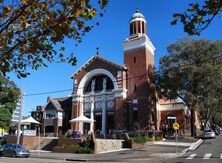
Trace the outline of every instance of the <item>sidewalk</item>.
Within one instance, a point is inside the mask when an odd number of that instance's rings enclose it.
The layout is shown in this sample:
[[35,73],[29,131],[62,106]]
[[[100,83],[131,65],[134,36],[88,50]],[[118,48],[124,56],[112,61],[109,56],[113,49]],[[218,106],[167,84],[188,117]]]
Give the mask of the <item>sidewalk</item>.
[[177,157],[182,155],[187,152],[187,151],[196,149],[196,148],[204,141],[200,139],[198,140],[194,139],[194,140],[182,142],[181,141],[177,143],[177,149],[176,146],[176,142],[172,140],[169,140],[157,141],[150,145],[144,146],[143,148],[137,149],[125,149],[118,151],[112,151],[107,153],[95,154],[86,154],[64,153],[56,153],[45,151],[32,150],[30,151],[31,153],[30,157],[38,158],[53,159],[61,160],[74,161],[85,162],[104,161],[108,161],[131,160],[137,158],[146,159],[154,157],[168,158]]

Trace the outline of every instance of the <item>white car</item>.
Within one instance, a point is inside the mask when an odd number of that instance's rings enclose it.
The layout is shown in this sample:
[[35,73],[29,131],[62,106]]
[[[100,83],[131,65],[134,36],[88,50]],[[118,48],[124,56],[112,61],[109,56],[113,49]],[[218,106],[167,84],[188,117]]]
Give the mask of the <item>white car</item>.
[[203,137],[204,139],[213,138],[215,139],[215,132],[213,130],[209,129],[204,131],[203,132]]

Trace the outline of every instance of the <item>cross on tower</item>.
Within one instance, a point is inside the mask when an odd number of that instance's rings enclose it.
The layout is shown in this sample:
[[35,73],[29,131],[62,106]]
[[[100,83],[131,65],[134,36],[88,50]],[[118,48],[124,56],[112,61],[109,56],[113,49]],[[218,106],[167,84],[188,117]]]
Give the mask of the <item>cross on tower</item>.
[[96,48],[96,55],[99,55],[99,49],[100,49],[98,45]]

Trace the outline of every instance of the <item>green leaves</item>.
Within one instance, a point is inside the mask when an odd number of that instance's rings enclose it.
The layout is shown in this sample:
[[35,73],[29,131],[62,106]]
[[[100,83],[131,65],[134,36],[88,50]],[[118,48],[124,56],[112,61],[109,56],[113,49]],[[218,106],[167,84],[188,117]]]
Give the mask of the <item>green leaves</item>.
[[18,100],[19,94],[20,96],[20,91],[15,84],[15,83],[4,77],[0,75],[0,127],[7,128],[5,127],[9,127],[11,120],[12,113],[16,106]]
[[[19,1],[14,1],[9,5],[3,2],[0,8],[1,12],[0,29],[0,74],[6,76],[9,72],[13,71],[17,74],[18,78],[25,77],[30,74],[29,73],[30,68],[36,70],[43,66],[47,66],[48,62],[68,62],[75,66],[76,59],[69,54],[66,54],[65,50],[64,41],[65,38],[72,38],[74,42],[73,44],[78,44],[82,42],[82,37],[93,28],[96,23],[91,20],[97,16],[102,16],[105,11],[108,1],[106,0],[100,0],[97,5],[89,0],[66,1],[68,0],[54,1],[49,0],[43,1],[38,1],[34,0],[30,1],[24,0]],[[57,44],[62,47],[57,51]]]
[[222,97],[221,93],[217,93],[222,91],[222,41],[211,41],[203,39],[198,40],[194,40],[187,38],[182,38],[175,43],[168,46],[168,51],[169,55],[165,56],[160,59],[160,64],[159,69],[157,75],[157,80],[156,84],[159,96],[168,98],[173,99],[177,97],[181,97],[190,109],[194,109],[201,110],[201,113],[207,112],[209,114],[202,114],[202,116],[206,116],[205,119],[209,119],[214,111],[216,109],[220,107],[220,101]]
[[222,8],[222,0],[204,0],[203,3],[204,4],[194,3],[189,4],[190,8],[186,9],[187,10],[183,13],[177,13],[173,14],[173,18],[175,19],[171,22],[171,25],[176,25],[178,20],[182,23],[184,27],[184,31],[188,33],[190,35],[200,35],[200,34],[203,30],[207,28],[216,15],[217,15],[221,12]]

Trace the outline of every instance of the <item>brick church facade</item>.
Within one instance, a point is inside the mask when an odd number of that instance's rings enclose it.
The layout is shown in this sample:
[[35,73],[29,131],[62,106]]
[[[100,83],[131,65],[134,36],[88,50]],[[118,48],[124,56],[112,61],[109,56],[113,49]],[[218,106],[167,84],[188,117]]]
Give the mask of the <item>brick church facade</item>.
[[[167,116],[173,118],[174,120],[178,119],[183,126],[188,125],[183,121],[189,114],[185,114],[185,106],[181,105],[179,111],[174,115],[169,112],[174,111],[171,107],[168,111],[159,106],[164,103],[159,102],[156,108],[156,102],[152,99],[156,96],[152,92],[152,83],[151,83],[148,75],[150,71],[153,71],[154,63],[154,54],[155,48],[151,41],[147,35],[145,17],[138,11],[136,11],[130,20],[130,36],[123,41],[124,59],[124,64],[122,65],[115,63],[115,62],[105,58],[100,53],[93,56],[75,72],[70,76],[73,80],[73,95],[67,99],[69,108],[63,108],[62,105],[61,99],[56,101],[51,98],[51,102],[42,107],[42,112],[47,112],[53,113],[49,110],[54,110],[55,120],[52,122],[50,131],[54,131],[55,135],[58,135],[59,130],[77,129],[84,133],[85,131],[98,132],[106,137],[111,130],[122,129],[129,131],[140,130],[150,130],[157,129],[166,124]],[[81,115],[83,115],[92,121],[89,123],[82,123],[78,122],[67,124],[69,120],[79,117]],[[46,128],[47,124],[43,124],[43,131],[47,134]],[[44,115],[50,115],[46,113],[43,113],[43,117],[45,123],[46,121]],[[65,116],[60,115],[65,113]]]

